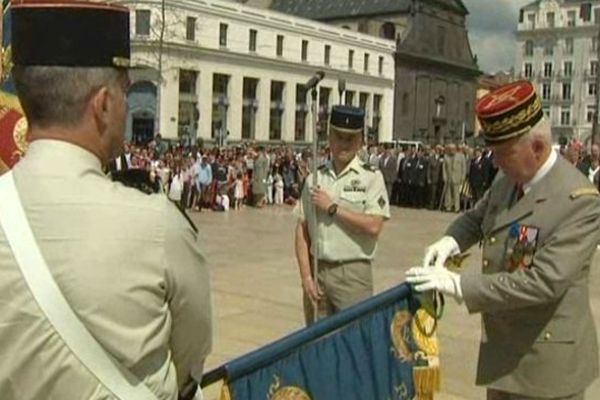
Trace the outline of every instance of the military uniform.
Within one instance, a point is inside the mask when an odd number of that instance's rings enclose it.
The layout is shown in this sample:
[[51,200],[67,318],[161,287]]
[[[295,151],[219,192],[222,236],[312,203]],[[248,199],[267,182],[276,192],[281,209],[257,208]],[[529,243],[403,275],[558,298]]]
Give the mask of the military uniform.
[[[476,383],[489,387],[488,399],[582,399],[584,390],[598,375],[598,349],[594,324],[590,307],[588,286],[591,261],[600,238],[600,198],[598,192],[582,174],[550,149],[550,155],[529,183],[525,184],[525,195],[519,199],[518,187],[505,176],[499,177],[475,208],[457,219],[447,230],[463,251],[479,241],[483,248],[482,273],[468,271],[462,274],[460,284],[465,304],[471,313],[481,312],[483,325]],[[480,100],[478,112],[488,142],[515,137],[528,130],[542,118],[541,104],[531,84],[520,82],[501,89]],[[511,104],[521,94],[523,103]],[[495,106],[508,110],[500,113]]]
[[[324,211],[320,211],[312,205],[310,195],[313,184],[312,173],[307,178],[294,212],[300,221],[308,221],[309,237],[315,237],[314,227],[310,224],[312,213],[317,212],[317,249],[318,267],[317,284],[325,297],[319,302],[319,317],[327,316],[371,296],[373,292],[373,282],[371,265],[377,246],[377,237],[352,230]],[[378,216],[389,219],[390,215],[388,196],[382,173],[356,156],[337,176],[331,160],[317,170],[317,184],[320,189],[325,190],[333,202],[341,207],[354,212]],[[305,297],[305,313],[308,324],[313,320],[311,301]]]
[[[193,379],[201,381],[204,361],[211,349],[212,333],[209,276],[203,250],[197,233],[175,206],[163,195],[149,195],[110,180],[103,172],[100,159],[93,153],[67,141],[39,139],[32,142],[26,155],[13,169],[15,185],[31,229],[50,272],[74,313],[104,350],[137,378],[160,400],[177,400],[180,392]],[[0,227],[0,304],[0,352],[5,360],[0,365],[0,399],[7,400],[45,399],[50,400],[109,400],[115,398],[69,348],[41,310],[26,284],[4,233]],[[13,49],[15,65],[60,65],[102,67],[113,67],[112,61],[120,64],[128,58],[129,14],[127,9],[100,3],[38,3],[27,7],[30,2],[13,4],[13,41],[21,46]],[[46,42],[42,35],[48,36],[47,40],[61,42],[48,52],[35,49]],[[116,57],[110,41],[114,32],[116,45],[124,51]],[[91,53],[77,51],[80,45],[90,47],[88,43],[97,43]],[[72,41],[57,40],[62,35],[70,37],[75,34],[82,36]]]

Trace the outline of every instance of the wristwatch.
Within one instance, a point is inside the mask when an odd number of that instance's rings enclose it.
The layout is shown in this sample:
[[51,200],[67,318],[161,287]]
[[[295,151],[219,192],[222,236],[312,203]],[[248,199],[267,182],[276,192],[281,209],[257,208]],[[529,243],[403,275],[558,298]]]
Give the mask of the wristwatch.
[[338,204],[334,203],[333,203],[328,207],[327,212],[330,217],[334,217],[336,215],[338,208]]

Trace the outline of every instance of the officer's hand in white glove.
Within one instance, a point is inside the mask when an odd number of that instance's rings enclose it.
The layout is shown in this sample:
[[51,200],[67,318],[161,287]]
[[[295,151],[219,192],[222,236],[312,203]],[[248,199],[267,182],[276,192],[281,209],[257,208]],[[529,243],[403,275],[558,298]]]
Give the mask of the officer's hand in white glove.
[[460,249],[458,244],[454,238],[450,236],[445,236],[436,242],[428,247],[425,252],[425,256],[423,262],[423,267],[429,267],[434,262],[436,267],[442,268],[447,259],[460,253]]
[[460,275],[449,270],[444,267],[433,266],[435,267],[412,267],[406,274],[406,281],[413,285],[414,289],[419,292],[423,292],[432,290],[436,290],[444,294],[454,297],[457,301],[461,301],[463,296],[460,284]]

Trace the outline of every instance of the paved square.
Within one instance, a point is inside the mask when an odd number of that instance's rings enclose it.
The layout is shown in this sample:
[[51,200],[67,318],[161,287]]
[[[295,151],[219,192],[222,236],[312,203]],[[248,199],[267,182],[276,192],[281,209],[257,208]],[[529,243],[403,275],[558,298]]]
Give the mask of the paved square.
[[[211,273],[216,322],[214,350],[207,362],[206,370],[284,336],[303,327],[300,282],[294,255],[293,239],[295,223],[289,205],[261,209],[245,208],[239,211],[190,213],[205,238],[207,256]],[[404,281],[404,271],[421,262],[425,246],[439,237],[456,215],[429,211],[392,208],[392,219],[387,222],[381,237],[374,267],[375,287],[378,292]],[[475,387],[474,383],[480,327],[480,315],[469,315],[464,307],[449,299],[440,328],[442,375],[442,392],[436,400],[484,399],[484,389]],[[596,325],[600,327],[600,259],[596,257],[590,283],[592,302]],[[465,264],[466,268],[479,268],[482,253],[474,246],[471,256]],[[587,399],[600,399],[600,379],[587,390]],[[217,399],[218,384],[205,391],[206,399]]]

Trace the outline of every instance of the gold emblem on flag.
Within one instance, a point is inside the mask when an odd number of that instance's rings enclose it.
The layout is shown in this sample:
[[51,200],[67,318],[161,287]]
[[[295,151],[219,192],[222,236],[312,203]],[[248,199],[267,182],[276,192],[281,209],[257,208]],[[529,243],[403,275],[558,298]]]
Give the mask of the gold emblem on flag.
[[280,378],[276,374],[274,377],[274,382],[271,384],[269,389],[268,400],[311,400],[310,396],[306,392],[300,388],[296,386],[283,386]]
[[411,322],[412,317],[409,311],[405,310],[400,310],[395,313],[390,326],[390,332],[393,346],[392,350],[397,358],[404,362],[412,360],[412,353],[409,348],[407,342],[407,336],[411,331],[406,327]]
[[21,117],[16,123],[13,129],[13,137],[15,145],[17,149],[14,153],[14,155],[21,156],[24,154],[28,147],[27,136],[28,125],[25,117]]

